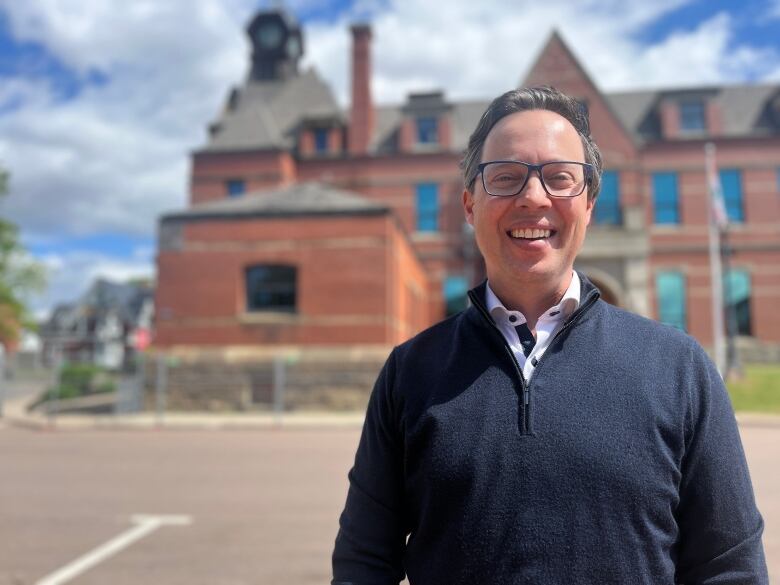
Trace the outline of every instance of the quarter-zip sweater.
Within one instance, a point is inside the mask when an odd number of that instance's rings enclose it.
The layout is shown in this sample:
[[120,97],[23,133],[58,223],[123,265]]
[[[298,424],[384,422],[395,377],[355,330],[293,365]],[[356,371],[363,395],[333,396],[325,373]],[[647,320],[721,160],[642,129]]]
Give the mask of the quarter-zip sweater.
[[763,523],[756,506],[733,411],[719,375],[699,345],[686,334],[604,303],[584,276],[581,304],[555,336],[528,385],[511,351],[484,307],[484,285],[469,293],[473,306],[397,347],[389,357],[372,392],[333,555],[333,584],[396,585],[406,573],[412,585],[586,584],[767,583],[761,538]]

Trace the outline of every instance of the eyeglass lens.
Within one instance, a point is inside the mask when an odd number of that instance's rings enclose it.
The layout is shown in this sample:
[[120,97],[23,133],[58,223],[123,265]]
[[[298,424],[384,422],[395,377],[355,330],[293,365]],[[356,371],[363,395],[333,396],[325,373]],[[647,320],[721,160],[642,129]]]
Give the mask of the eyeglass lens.
[[[564,162],[552,162],[541,165],[541,175],[544,186],[550,195],[561,197],[573,197],[578,195],[584,190],[586,179],[585,167],[582,163]],[[526,164],[521,162],[497,162],[487,164],[483,170],[483,177],[485,189],[489,194],[497,196],[509,196],[517,194],[521,191],[527,181],[530,170]]]

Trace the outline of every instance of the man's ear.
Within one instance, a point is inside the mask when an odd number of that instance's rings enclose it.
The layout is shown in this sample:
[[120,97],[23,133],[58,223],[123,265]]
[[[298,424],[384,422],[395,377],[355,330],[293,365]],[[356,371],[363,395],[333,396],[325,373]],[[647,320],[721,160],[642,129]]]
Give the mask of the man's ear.
[[473,226],[474,224],[473,215],[474,195],[468,189],[464,189],[462,197],[462,201],[464,212],[465,218],[468,223]]

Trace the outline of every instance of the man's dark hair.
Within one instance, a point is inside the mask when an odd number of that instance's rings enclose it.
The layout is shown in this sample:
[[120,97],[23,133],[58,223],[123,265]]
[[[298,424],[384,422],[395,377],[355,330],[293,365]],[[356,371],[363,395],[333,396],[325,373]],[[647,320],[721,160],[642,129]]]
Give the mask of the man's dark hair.
[[560,115],[571,123],[581,138],[585,161],[593,166],[593,174],[588,190],[588,199],[595,200],[601,189],[602,160],[601,153],[590,134],[587,111],[582,103],[552,87],[535,87],[511,90],[494,99],[482,116],[470,139],[461,164],[465,187],[468,191],[473,192],[478,166],[481,161],[483,147],[488,135],[494,126],[504,117],[519,112],[533,110],[548,110]]

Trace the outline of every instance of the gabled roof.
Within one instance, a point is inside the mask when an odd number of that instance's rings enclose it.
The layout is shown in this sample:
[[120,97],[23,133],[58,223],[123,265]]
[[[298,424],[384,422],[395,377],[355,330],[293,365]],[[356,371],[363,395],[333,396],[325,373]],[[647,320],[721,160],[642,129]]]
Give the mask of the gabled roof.
[[249,81],[242,87],[233,91],[220,118],[211,126],[212,132],[207,145],[202,149],[208,152],[253,149],[289,149],[295,146],[295,129],[304,118],[342,118],[341,111],[329,87],[312,69],[302,74],[288,79],[260,81]]
[[389,207],[370,201],[355,193],[335,188],[325,184],[316,182],[294,184],[265,191],[244,194],[240,197],[223,199],[199,204],[185,210],[163,216],[162,222],[169,221],[258,217],[272,218],[306,216],[358,215],[376,215],[389,213]]

